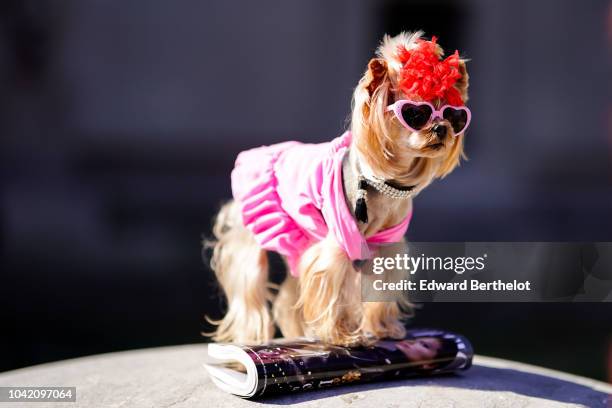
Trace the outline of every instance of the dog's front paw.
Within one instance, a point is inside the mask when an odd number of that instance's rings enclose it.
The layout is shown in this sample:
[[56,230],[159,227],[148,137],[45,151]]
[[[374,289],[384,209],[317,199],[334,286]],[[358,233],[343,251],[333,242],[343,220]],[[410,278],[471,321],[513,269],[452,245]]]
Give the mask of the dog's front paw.
[[364,304],[363,325],[363,331],[369,335],[377,339],[388,338],[398,339],[405,338],[406,330],[401,318],[405,317],[397,303],[383,302],[369,302]]

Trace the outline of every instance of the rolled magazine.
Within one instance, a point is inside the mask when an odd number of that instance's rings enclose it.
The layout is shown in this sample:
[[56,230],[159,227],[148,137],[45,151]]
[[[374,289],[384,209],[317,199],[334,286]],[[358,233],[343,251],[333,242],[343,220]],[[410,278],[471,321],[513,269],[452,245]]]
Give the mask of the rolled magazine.
[[275,341],[261,345],[211,344],[207,348],[210,360],[205,366],[215,384],[224,391],[246,398],[252,398],[279,393],[290,393],[377,380],[387,380],[454,372],[468,369],[471,365],[473,354],[472,346],[466,338],[460,335],[440,330],[420,329],[409,331],[403,340],[382,340],[368,346],[350,347],[336,346],[305,338]]

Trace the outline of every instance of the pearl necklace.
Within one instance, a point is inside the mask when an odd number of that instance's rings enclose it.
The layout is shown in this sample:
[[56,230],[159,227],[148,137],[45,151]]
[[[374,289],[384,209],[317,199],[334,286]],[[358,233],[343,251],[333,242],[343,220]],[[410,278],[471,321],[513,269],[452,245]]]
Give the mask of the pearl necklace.
[[380,182],[367,179],[361,175],[360,182],[362,179],[366,183],[371,186],[375,189],[380,193],[388,197],[396,199],[406,199],[414,197],[414,186],[408,187],[405,189],[399,189],[392,186],[385,182]]

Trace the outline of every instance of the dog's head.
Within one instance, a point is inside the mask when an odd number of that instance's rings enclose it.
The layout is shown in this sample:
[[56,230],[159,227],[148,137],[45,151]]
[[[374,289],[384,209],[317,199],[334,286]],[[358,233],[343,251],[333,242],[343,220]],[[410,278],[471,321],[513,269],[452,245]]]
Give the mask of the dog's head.
[[417,185],[419,191],[437,177],[444,177],[456,167],[463,156],[463,140],[465,128],[469,124],[470,114],[464,105],[467,100],[468,76],[464,60],[460,59],[457,52],[446,58],[442,49],[437,43],[435,37],[430,41],[421,38],[422,32],[412,33],[402,33],[394,37],[385,36],[377,51],[376,57],[369,62],[367,69],[354,92],[351,128],[357,149],[366,172],[401,185]]

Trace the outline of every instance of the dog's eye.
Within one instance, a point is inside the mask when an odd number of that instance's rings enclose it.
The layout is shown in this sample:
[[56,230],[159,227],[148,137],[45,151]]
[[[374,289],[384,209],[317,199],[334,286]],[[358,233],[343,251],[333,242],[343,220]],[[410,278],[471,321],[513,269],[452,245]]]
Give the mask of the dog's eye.
[[455,109],[448,106],[443,112],[444,119],[448,120],[452,126],[455,133],[459,133],[465,128],[467,124],[468,116],[467,112],[463,109]]
[[413,129],[418,130],[424,127],[428,122],[432,112],[431,108],[427,105],[419,105],[405,104],[402,108],[402,117],[407,124]]

